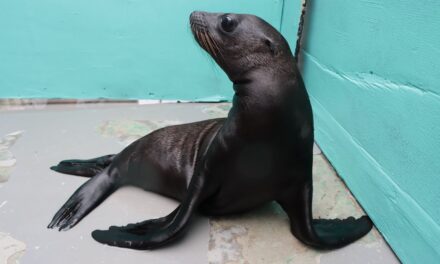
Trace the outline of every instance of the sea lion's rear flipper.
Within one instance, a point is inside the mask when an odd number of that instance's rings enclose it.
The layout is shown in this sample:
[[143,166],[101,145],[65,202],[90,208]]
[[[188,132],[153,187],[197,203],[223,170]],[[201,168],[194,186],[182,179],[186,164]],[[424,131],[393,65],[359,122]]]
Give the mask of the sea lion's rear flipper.
[[117,189],[117,184],[115,184],[115,175],[110,175],[108,167],[100,173],[90,179],[77,189],[74,193],[55,215],[47,228],[57,228],[60,230],[67,230],[73,227],[110,195],[112,193]]
[[310,183],[305,184],[298,190],[286,194],[278,201],[290,218],[291,231],[299,240],[308,245],[320,249],[333,249],[342,247],[347,245],[362,237],[370,231],[373,225],[368,215],[357,219],[350,217],[346,219],[312,219],[312,184],[310,180]]
[[115,155],[108,155],[102,156],[97,158],[85,160],[80,160],[74,159],[61,161],[58,165],[50,167],[53,170],[62,173],[67,174],[88,177],[92,177],[98,174],[111,163]]
[[169,221],[171,221],[178,211],[180,207],[179,205],[174,211],[166,216],[154,219],[150,219],[139,223],[129,224],[125,226],[111,226],[110,225],[109,230],[113,230],[121,232],[125,232],[140,235],[144,234],[150,230],[154,228],[161,228],[165,226]]
[[191,180],[186,196],[180,205],[173,212],[166,216],[161,218],[149,220],[140,223],[128,225],[124,227],[119,227],[113,226],[106,230],[97,230],[93,231],[92,236],[98,242],[114,246],[137,249],[152,249],[160,247],[173,241],[181,236],[187,228],[191,218],[194,212],[197,208],[200,202],[201,193],[204,185],[204,176],[200,175],[195,175]]

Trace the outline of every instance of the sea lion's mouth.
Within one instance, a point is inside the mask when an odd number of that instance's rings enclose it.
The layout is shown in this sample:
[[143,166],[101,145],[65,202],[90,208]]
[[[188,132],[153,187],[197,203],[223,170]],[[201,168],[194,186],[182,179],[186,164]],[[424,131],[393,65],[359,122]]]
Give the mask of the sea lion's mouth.
[[193,11],[190,16],[190,24],[193,35],[200,46],[204,49],[215,59],[220,58],[222,54],[217,42],[214,39],[208,29],[205,18],[203,12]]

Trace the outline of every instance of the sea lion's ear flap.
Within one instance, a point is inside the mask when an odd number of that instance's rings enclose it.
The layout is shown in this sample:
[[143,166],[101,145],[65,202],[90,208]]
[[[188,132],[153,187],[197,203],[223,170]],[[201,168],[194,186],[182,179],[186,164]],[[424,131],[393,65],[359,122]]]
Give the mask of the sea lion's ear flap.
[[279,49],[278,45],[275,44],[274,41],[273,41],[269,38],[265,38],[264,42],[269,48],[273,56],[277,55],[279,53]]

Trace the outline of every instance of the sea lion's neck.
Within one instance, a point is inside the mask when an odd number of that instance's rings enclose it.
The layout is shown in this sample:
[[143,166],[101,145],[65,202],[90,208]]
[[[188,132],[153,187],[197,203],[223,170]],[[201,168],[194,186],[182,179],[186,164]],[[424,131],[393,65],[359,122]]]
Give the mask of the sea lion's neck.
[[298,87],[295,81],[297,77],[294,67],[292,70],[277,71],[270,69],[263,69],[250,72],[234,82],[233,86],[235,93],[233,99],[233,104],[228,119],[239,119],[236,123],[256,129],[260,127],[272,126],[286,121],[286,113],[290,111],[294,102],[294,96]]
[[299,75],[296,71],[294,64],[292,67],[282,67],[281,69],[265,68],[260,68],[250,71],[234,80],[233,87],[235,93],[234,95],[233,106],[235,106],[242,111],[252,111],[254,116],[255,111],[259,111],[266,110],[271,111],[277,109],[287,103],[289,98],[293,95],[294,91],[297,86],[295,81]]

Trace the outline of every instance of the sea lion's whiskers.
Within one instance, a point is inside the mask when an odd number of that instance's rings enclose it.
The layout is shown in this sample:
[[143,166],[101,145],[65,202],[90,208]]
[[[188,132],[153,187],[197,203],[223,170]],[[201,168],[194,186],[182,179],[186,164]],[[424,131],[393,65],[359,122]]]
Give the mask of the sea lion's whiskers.
[[195,32],[195,26],[193,22],[191,21],[190,20],[190,25],[192,33],[193,32]]
[[204,39],[208,50],[211,55],[215,58],[217,57],[217,55],[211,43],[206,34],[206,31],[204,31],[203,30],[202,35]]
[[209,46],[214,54],[216,54],[216,50],[213,44],[212,43],[211,39],[209,37],[209,33],[210,32],[206,31],[204,33],[206,40],[207,41]]
[[207,30],[207,34],[210,39],[214,45],[216,47],[217,51],[222,51],[223,49],[218,46],[218,44],[212,36],[210,32],[208,31]]
[[202,31],[200,31],[198,35],[202,43],[202,46],[210,52],[209,48],[207,44]]
[[203,48],[204,46],[204,44],[200,36],[200,34],[198,30],[196,28],[195,32],[197,40],[201,45]]
[[219,54],[222,59],[223,57],[222,49],[218,46],[218,45],[214,38],[213,38],[209,32],[207,32],[207,35],[210,40],[215,48]]
[[212,43],[210,38],[209,37],[209,33],[206,31],[204,31],[203,34],[208,45],[211,52],[215,58],[217,57],[217,53]]

